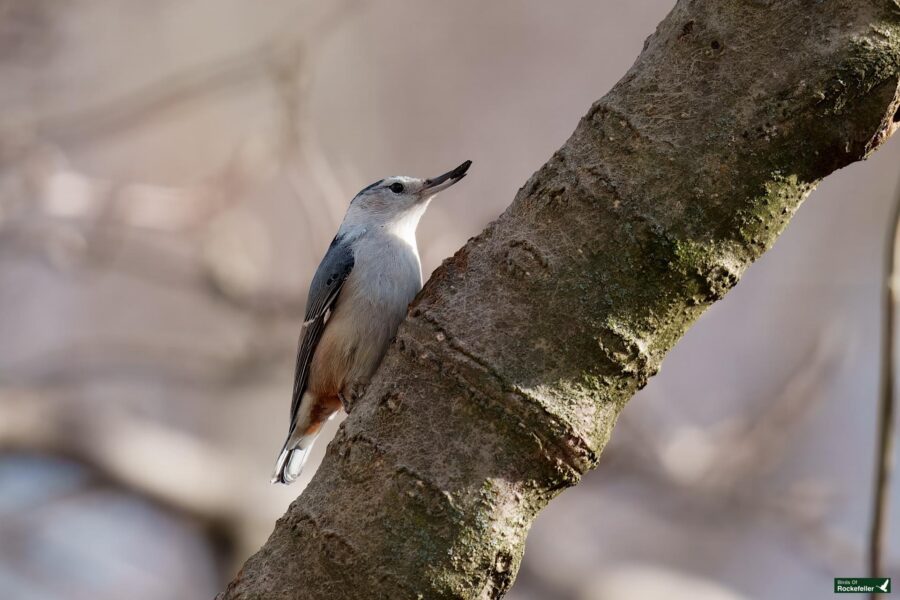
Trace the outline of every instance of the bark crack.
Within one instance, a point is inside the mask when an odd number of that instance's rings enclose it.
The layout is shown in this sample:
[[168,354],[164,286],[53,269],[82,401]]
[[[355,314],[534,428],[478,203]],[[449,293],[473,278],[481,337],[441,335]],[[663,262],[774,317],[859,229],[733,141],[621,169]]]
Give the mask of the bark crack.
[[[425,345],[416,338],[422,335],[442,338],[440,345],[431,345],[430,349],[439,351],[441,359],[452,363],[462,369],[448,369],[445,364],[438,368],[443,374],[452,376],[462,388],[468,391],[465,397],[491,410],[499,410],[505,417],[506,422],[514,425],[511,429],[518,431],[519,435],[534,440],[541,452],[553,465],[562,465],[567,473],[566,478],[574,483],[595,464],[597,455],[583,435],[564,419],[551,411],[543,401],[516,385],[509,382],[495,369],[457,342],[438,322],[422,311],[417,317],[408,321],[409,330],[413,329],[411,324],[417,322],[425,326],[430,333],[417,332],[404,338],[406,350],[418,357],[430,355]],[[473,371],[476,376],[468,377],[462,371]],[[514,397],[517,402],[509,402]]]

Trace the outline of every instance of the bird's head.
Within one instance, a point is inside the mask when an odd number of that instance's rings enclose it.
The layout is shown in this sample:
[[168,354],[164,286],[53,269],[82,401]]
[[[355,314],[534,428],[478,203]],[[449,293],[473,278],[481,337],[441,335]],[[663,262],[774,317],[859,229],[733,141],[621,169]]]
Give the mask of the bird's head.
[[432,198],[439,192],[453,185],[465,176],[472,161],[467,160],[457,167],[439,176],[425,179],[403,176],[392,176],[378,181],[361,190],[352,200],[345,223],[349,220],[355,225],[367,226],[412,225],[413,229]]

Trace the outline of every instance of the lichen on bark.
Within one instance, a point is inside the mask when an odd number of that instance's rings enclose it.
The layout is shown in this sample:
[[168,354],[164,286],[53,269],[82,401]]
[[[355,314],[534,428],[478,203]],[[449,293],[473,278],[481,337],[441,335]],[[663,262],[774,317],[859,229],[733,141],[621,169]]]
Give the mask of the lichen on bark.
[[245,566],[220,598],[500,598],[515,579],[529,525],[544,505],[596,464],[624,404],[658,369],[665,354],[704,309],[734,286],[748,265],[768,249],[821,178],[877,149],[896,128],[900,102],[900,4],[895,0],[764,1],[760,0],[681,0],[648,40],[639,58],[623,79],[582,118],[570,139],[520,190],[505,213],[437,270],[412,308],[377,375],[339,431],[313,481],[277,524],[269,541]]

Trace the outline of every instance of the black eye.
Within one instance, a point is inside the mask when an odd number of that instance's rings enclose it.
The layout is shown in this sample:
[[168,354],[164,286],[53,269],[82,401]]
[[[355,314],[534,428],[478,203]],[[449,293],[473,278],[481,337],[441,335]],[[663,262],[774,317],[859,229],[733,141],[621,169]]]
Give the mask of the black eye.
[[390,184],[389,189],[396,194],[401,194],[404,190],[404,185],[398,182],[397,183]]

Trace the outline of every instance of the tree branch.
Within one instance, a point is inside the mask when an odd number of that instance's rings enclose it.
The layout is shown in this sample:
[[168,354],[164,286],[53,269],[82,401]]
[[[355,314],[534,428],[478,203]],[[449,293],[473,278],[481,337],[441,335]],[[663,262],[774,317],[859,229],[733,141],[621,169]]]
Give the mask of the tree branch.
[[873,482],[872,507],[868,554],[868,573],[870,577],[882,577],[888,524],[890,485],[893,462],[894,417],[895,349],[896,311],[899,279],[900,257],[900,193],[898,193],[890,223],[890,229],[886,244],[882,331],[881,366],[881,391],[876,424],[878,434],[875,449],[875,466]]
[[769,1],[759,0],[681,0],[660,25],[627,75],[587,113],[565,145],[525,184],[504,214],[438,269],[415,302],[379,372],[338,433],[313,481],[280,521],[265,546],[251,558],[220,598],[500,598],[510,586],[520,562],[528,529],[541,507],[595,465],[624,403],[658,370],[662,358],[695,319],[737,282],[746,267],[767,250],[820,178],[873,152],[895,130],[900,99],[900,6],[896,0]]

